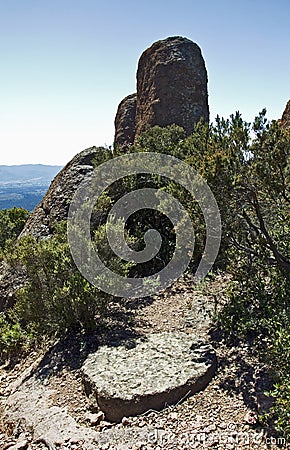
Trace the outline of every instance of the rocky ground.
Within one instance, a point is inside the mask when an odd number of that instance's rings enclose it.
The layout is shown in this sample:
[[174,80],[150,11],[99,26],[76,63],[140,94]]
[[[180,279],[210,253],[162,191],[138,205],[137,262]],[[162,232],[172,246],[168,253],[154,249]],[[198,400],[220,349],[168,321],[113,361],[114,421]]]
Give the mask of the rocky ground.
[[[260,418],[261,413],[269,408],[271,400],[263,394],[272,384],[266,367],[259,363],[249,344],[230,345],[219,331],[211,326],[210,319],[223,300],[220,290],[221,280],[217,280],[209,286],[195,290],[191,279],[180,281],[161,295],[151,298],[124,301],[121,307],[112,304],[105,326],[99,330],[97,338],[86,339],[81,336],[70,336],[63,342],[59,342],[46,352],[32,353],[16,364],[2,366],[0,374],[0,388],[2,411],[0,430],[1,449],[19,450],[31,449],[111,450],[124,449],[141,450],[210,448],[217,449],[269,449],[288,448],[286,443],[279,439],[273,430],[263,427]],[[81,377],[81,367],[88,354],[100,344],[156,332],[173,330],[199,334],[203,338],[207,337],[216,350],[218,361],[218,370],[206,389],[189,398],[185,398],[176,405],[167,407],[162,411],[149,411],[138,417],[125,417],[120,425],[107,422],[92,399],[87,398],[83,391]],[[218,294],[214,286],[219,286]]]

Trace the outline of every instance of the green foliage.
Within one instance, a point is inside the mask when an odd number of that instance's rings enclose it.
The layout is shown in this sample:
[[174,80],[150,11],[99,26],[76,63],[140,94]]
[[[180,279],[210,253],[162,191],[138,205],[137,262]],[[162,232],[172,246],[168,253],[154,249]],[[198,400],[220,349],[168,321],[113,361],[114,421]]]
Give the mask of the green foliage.
[[289,240],[290,231],[289,214],[289,185],[286,180],[290,153],[290,133],[280,128],[276,122],[267,123],[264,110],[256,119],[253,126],[256,136],[249,147],[249,157],[241,167],[227,205],[231,209],[227,219],[224,223],[225,232],[228,238],[229,245],[227,251],[228,269],[232,275],[232,283],[229,287],[229,301],[221,313],[220,318],[223,327],[232,334],[258,336],[272,335],[281,326],[289,327],[289,272],[290,268],[289,257],[290,253]]
[[[290,371],[290,328],[289,323],[285,326],[277,327],[277,328],[268,341],[264,356],[266,361],[268,361],[273,369],[277,380],[272,389],[268,394],[272,396],[275,400],[275,402],[269,413],[265,415],[267,420],[271,419],[275,424],[276,429],[285,437],[288,439],[290,435],[290,379],[289,375]],[[289,320],[289,310],[288,312],[288,322]]]
[[163,153],[175,156],[181,159],[183,158],[183,143],[185,138],[185,134],[184,129],[176,125],[171,125],[165,128],[157,126],[150,128],[139,136],[135,145],[131,147],[130,152],[150,152]]
[[266,338],[273,336],[277,329],[290,326],[289,305],[289,284],[280,271],[273,267],[266,267],[252,266],[250,269],[242,265],[239,269],[235,269],[233,280],[229,283],[228,290],[228,301],[220,313],[219,318],[222,327],[230,334],[242,338],[246,336],[252,341],[257,339],[257,345],[261,344],[260,337]]
[[0,249],[4,249],[5,245],[10,241],[15,240],[22,230],[29,216],[29,212],[22,208],[17,208],[16,207],[6,210],[7,209],[0,210]]
[[[270,417],[272,417],[275,421],[275,425],[277,430],[288,439],[290,435],[290,380],[289,376],[287,377],[283,377],[279,382],[275,384],[274,389],[270,393],[276,400],[275,405],[272,409]],[[290,337],[290,335],[288,335],[288,340]]]
[[290,272],[290,218],[289,175],[290,141],[289,130],[282,129],[277,122],[267,122],[264,109],[254,121],[253,128],[255,136],[246,148],[245,159],[234,167],[234,183],[225,203],[229,212],[224,217],[223,225],[226,242],[225,252],[228,272],[232,275],[228,290],[228,301],[219,315],[219,323],[230,335],[249,338],[253,346],[259,349],[263,358],[273,370],[277,380],[275,388],[271,393],[276,398],[271,417],[275,419],[278,431],[289,437],[290,398],[289,384],[290,288],[289,278]]
[[29,343],[29,337],[23,330],[18,322],[14,323],[9,320],[5,317],[4,313],[0,313],[0,361],[3,361],[7,358],[15,355],[20,353],[23,348]]
[[268,341],[267,350],[271,358],[271,363],[275,370],[278,375],[283,376],[286,374],[290,374],[290,337],[289,310],[288,312],[287,323],[282,323],[277,325],[276,329],[272,337],[272,341]]
[[[111,297],[100,291],[88,282],[79,272],[72,259],[67,241],[65,224],[61,224],[52,238],[37,241],[34,237],[30,236],[22,238],[7,259],[12,266],[23,265],[26,269],[28,281],[17,293],[17,302],[9,313],[10,319],[15,323],[19,323],[21,327],[36,336],[59,336],[69,331],[80,329],[86,332],[91,331],[96,328],[98,321]],[[97,230],[95,237],[95,243],[105,249],[105,230],[103,226]],[[119,270],[125,272],[128,264],[119,263]],[[105,261],[107,254],[103,253]]]

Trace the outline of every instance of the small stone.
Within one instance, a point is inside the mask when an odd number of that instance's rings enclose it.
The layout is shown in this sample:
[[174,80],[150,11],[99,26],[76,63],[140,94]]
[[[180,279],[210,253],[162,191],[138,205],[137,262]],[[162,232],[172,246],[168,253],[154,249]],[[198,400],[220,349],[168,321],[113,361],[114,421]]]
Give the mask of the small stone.
[[9,438],[3,448],[3,450],[6,450],[10,447],[15,444],[15,440],[11,438],[10,439]]
[[103,421],[101,421],[99,425],[101,429],[102,427],[102,429],[105,428],[111,428],[113,425],[113,423],[105,421],[104,419]]
[[192,425],[193,430],[194,428],[197,429],[201,428],[202,425],[201,422],[197,421],[198,422],[192,422],[191,427]]
[[85,416],[86,421],[88,421],[89,422],[91,426],[95,426],[101,424],[99,423],[105,419],[105,416],[103,412],[101,411],[97,412],[99,413],[87,413]]
[[257,423],[257,418],[255,413],[251,411],[250,411],[245,415],[244,420],[245,422],[250,425],[253,425]]
[[145,421],[141,419],[141,420],[138,421],[137,424],[138,427],[144,427],[145,425]]
[[127,417],[123,417],[122,421],[122,425],[124,426],[128,426],[131,425],[132,421],[128,418]]

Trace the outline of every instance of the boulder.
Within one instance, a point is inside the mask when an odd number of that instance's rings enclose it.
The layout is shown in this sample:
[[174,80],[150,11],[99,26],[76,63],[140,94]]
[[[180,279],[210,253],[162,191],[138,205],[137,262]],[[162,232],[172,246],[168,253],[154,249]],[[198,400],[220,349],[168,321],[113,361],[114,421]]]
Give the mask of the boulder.
[[133,144],[135,136],[135,125],[136,107],[137,97],[136,93],[135,93],[128,96],[122,100],[118,107],[117,113],[115,119],[115,130],[114,147],[118,146],[122,148],[126,148]]
[[162,332],[128,341],[118,347],[101,346],[97,351],[88,356],[82,368],[84,388],[87,395],[95,398],[99,408],[104,412],[107,420],[119,423],[123,417],[134,416],[141,414],[151,409],[159,410],[168,405],[173,404],[205,388],[213,376],[216,369],[216,358],[214,350],[208,343],[200,341],[195,335],[178,332]]

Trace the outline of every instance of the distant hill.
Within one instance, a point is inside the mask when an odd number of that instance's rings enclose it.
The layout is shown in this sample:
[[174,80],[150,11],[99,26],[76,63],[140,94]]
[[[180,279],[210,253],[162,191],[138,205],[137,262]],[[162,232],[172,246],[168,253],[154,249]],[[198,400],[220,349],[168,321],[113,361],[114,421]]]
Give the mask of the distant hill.
[[0,209],[8,209],[14,206],[26,208],[31,212],[41,200],[46,192],[52,180],[61,169],[61,166],[57,166],[37,164],[27,164],[25,165],[13,165],[9,166],[5,165],[0,165]]
[[9,166],[5,165],[0,165],[0,187],[4,184],[11,183],[15,184],[16,183],[21,182],[36,184],[50,183],[54,176],[59,172],[62,167],[60,166],[49,165],[35,164],[26,164],[24,165],[13,165]]

